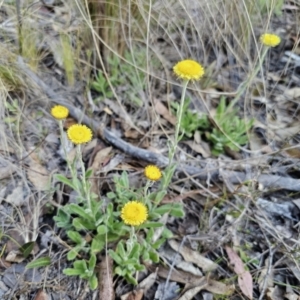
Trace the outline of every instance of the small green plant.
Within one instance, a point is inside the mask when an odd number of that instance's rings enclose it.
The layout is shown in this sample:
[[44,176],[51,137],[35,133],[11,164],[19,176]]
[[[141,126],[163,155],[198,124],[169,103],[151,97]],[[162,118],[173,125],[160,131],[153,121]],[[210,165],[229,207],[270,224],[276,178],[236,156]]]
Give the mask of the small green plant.
[[[115,273],[126,278],[131,284],[137,284],[136,280],[133,276],[134,272],[145,270],[142,261],[149,261],[158,262],[159,258],[157,250],[172,234],[165,227],[161,237],[158,241],[153,241],[154,229],[165,225],[157,221],[164,213],[169,213],[173,216],[180,217],[184,215],[181,204],[172,204],[158,205],[165,194],[158,191],[149,193],[147,187],[145,195],[145,188],[138,190],[134,190],[129,184],[128,176],[125,171],[118,177],[114,179],[116,188],[115,192],[108,192],[107,197],[112,201],[105,207],[103,201],[97,201],[95,194],[90,198],[91,204],[89,205],[84,199],[84,192],[86,183],[90,189],[88,181],[91,171],[86,171],[86,176],[80,180],[70,180],[62,175],[56,175],[56,178],[60,181],[76,190],[78,194],[77,203],[68,204],[59,210],[58,214],[54,219],[58,227],[66,229],[67,235],[72,244],[72,248],[67,255],[67,260],[74,261],[73,267],[63,270],[66,275],[75,275],[88,280],[92,289],[97,288],[97,283],[95,271],[95,256],[102,251],[107,243],[113,248],[109,250],[109,254],[115,262]],[[120,216],[122,207],[127,203],[135,199],[139,199],[140,202],[146,204],[148,211],[148,216],[147,221],[136,227],[126,225]],[[85,241],[84,235],[78,232],[88,232],[92,238],[90,242]]]
[[[145,51],[141,51],[137,49],[135,49],[133,54],[128,51],[125,52],[124,57],[125,61],[122,60],[116,55],[108,59],[109,68],[110,72],[108,75],[110,83],[112,87],[123,94],[122,97],[126,102],[131,103],[139,107],[141,107],[143,103],[141,99],[145,89],[146,85],[146,74],[142,70],[146,68],[146,55]],[[107,79],[101,70],[99,71],[95,81],[92,82],[91,87],[93,89],[101,94],[97,100],[100,100],[113,97],[113,93]],[[156,63],[155,59],[152,60],[152,65]]]
[[276,16],[280,16],[282,13],[282,9],[284,2],[284,0],[279,0],[275,1],[271,0],[260,0],[258,1],[257,2],[258,6],[261,12],[262,13],[266,14],[267,12],[268,14],[271,9],[274,9],[274,13]]
[[217,128],[213,128],[212,132],[206,132],[206,137],[213,144],[212,154],[217,155],[224,153],[225,147],[227,147],[235,151],[239,150],[239,146],[244,145],[248,142],[248,138],[247,133],[253,125],[254,120],[246,121],[238,116],[236,109],[227,107],[225,97],[221,97],[220,102],[217,108],[216,114],[214,120],[216,122]]
[[[189,109],[189,107],[191,100],[187,97],[184,102],[183,109],[183,114],[180,126],[180,129],[183,135],[189,138],[193,136],[194,132],[197,130],[204,130],[208,128],[209,126],[209,122],[206,114],[200,114]],[[180,105],[176,102],[172,102],[171,105],[173,108],[176,115],[177,113]]]
[[[60,208],[54,219],[58,227],[65,229],[70,245],[70,249],[67,254],[67,260],[73,261],[73,267],[64,270],[65,275],[78,276],[89,281],[91,289],[95,289],[98,284],[96,273],[97,254],[108,249],[108,253],[115,262],[114,272],[133,284],[138,284],[133,274],[144,269],[143,261],[159,262],[159,257],[157,250],[173,234],[166,228],[166,224],[159,221],[166,214],[176,217],[184,217],[183,205],[179,203],[161,204],[171,182],[176,166],[173,160],[180,136],[179,135],[186,89],[190,79],[198,80],[204,75],[204,68],[196,62],[192,61],[192,67],[189,71],[190,61],[184,61],[177,64],[174,68],[175,73],[184,80],[183,91],[180,105],[177,111],[177,117],[179,121],[175,129],[175,137],[169,148],[169,163],[163,172],[157,166],[148,165],[143,172],[147,180],[142,188],[137,189],[131,186],[126,172],[114,177],[115,186],[114,191],[109,192],[106,196],[110,201],[99,199],[91,191],[91,184],[89,180],[93,174],[92,170],[86,170],[82,159],[81,144],[89,142],[92,138],[92,131],[85,125],[77,124],[70,126],[67,132],[67,136],[76,146],[76,155],[73,161],[66,160],[71,177],[71,179],[59,173],[55,175],[57,180],[72,188],[77,194],[76,201]],[[51,113],[59,122],[62,145],[65,150],[63,135],[63,119],[67,117],[68,109],[59,105],[52,108]],[[152,187],[153,182],[161,180],[157,188]],[[76,170],[79,164],[81,173]],[[84,238],[87,232],[90,239]]]
[[[108,246],[108,253],[113,259],[115,263],[114,273],[123,276],[129,283],[138,284],[133,274],[138,271],[144,270],[143,261],[158,262],[159,258],[157,250],[171,235],[170,231],[166,229],[164,224],[157,221],[166,213],[176,217],[182,217],[184,213],[181,204],[177,203],[160,205],[161,201],[166,194],[165,182],[170,176],[163,176],[160,170],[155,166],[148,166],[145,170],[145,174],[148,179],[147,184],[142,189],[135,189],[130,186],[128,176],[126,172],[114,177],[115,191],[106,195],[110,201],[105,203],[91,192],[91,184],[89,180],[92,175],[92,170],[85,170],[82,160],[80,143],[87,141],[91,138],[89,129],[81,125],[72,125],[68,130],[68,138],[77,145],[77,154],[73,162],[67,161],[71,177],[70,179],[61,174],[56,174],[55,179],[70,187],[77,192],[76,203],[67,204],[59,210],[54,219],[57,226],[65,229],[70,245],[70,249],[67,254],[67,259],[73,262],[73,267],[64,270],[65,275],[77,276],[88,281],[92,289],[96,288],[98,283],[95,269],[96,265],[96,256]],[[150,191],[151,182],[161,179],[161,189]],[[154,241],[154,229],[163,227],[162,233],[158,239]],[[58,118],[62,118],[60,106],[51,112]],[[81,175],[78,174],[77,166],[78,162],[81,167]],[[91,237],[88,242],[85,238],[86,232]],[[63,132],[60,119],[61,134]],[[125,210],[128,205],[129,209]]]

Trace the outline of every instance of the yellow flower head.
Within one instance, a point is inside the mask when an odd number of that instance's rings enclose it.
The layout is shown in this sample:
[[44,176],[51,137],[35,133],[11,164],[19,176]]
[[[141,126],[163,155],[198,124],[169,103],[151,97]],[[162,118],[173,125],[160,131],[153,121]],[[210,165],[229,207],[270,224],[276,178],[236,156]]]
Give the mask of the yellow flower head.
[[180,78],[186,80],[198,80],[203,76],[205,72],[204,69],[201,64],[193,60],[185,60],[178,62],[173,68],[174,73]]
[[158,181],[162,176],[162,174],[160,170],[157,166],[153,165],[149,165],[145,167],[144,171],[144,175],[145,175],[147,179],[154,181]]
[[55,105],[57,106],[52,107],[51,111],[51,115],[58,120],[62,120],[66,118],[67,118],[67,117],[69,113],[68,107],[67,109],[66,107],[59,105]]
[[281,39],[278,35],[265,33],[260,36],[260,40],[263,45],[270,47],[275,47],[280,44],[281,40]]
[[92,133],[91,129],[84,125],[79,124],[75,124],[71,126],[70,126],[68,130],[67,131],[68,138],[75,144],[81,144],[89,142],[92,138]]
[[127,203],[126,203],[122,209],[121,213],[121,217],[125,224],[129,225],[136,226],[140,225],[146,221],[148,216],[148,212],[147,208],[143,203],[136,201],[131,201]]

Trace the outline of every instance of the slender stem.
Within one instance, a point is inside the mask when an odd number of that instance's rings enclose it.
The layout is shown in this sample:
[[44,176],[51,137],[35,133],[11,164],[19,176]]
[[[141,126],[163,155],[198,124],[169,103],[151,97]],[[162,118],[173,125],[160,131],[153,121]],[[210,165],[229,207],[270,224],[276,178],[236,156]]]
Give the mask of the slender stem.
[[232,109],[235,104],[239,101],[240,97],[249,86],[249,85],[254,78],[258,73],[262,66],[263,62],[268,50],[268,47],[266,47],[263,52],[261,56],[259,57],[259,61],[254,70],[249,76],[249,77],[246,81],[241,84],[238,90],[237,94],[228,106],[228,109]]
[[169,166],[172,165],[174,157],[179,140],[180,128],[183,115],[183,110],[185,98],[186,90],[187,90],[187,86],[189,82],[189,80],[185,80],[187,81],[184,81],[182,93],[180,103],[179,109],[177,112],[177,121],[175,131],[174,141],[169,154]]
[[171,181],[175,170],[174,166],[173,161],[175,155],[179,140],[181,121],[182,121],[184,104],[186,92],[189,81],[190,80],[185,80],[183,84],[183,88],[179,108],[177,112],[177,121],[176,125],[175,132],[174,140],[170,147],[169,154],[169,164],[165,171],[165,178],[161,189],[165,191],[168,187]]
[[76,168],[74,165],[74,163],[70,162],[67,155],[67,147],[64,136],[63,123],[62,119],[57,122],[59,123],[60,135],[61,142],[65,158],[65,159],[67,163],[68,168],[70,171],[72,179],[73,184],[78,188],[78,181],[73,179],[77,178],[77,173]]
[[86,179],[86,173],[84,164],[82,159],[81,146],[82,145],[78,144],[76,149],[77,153],[77,158],[80,163],[82,174],[82,179],[83,194],[82,196],[86,199],[88,207],[90,212],[94,219],[94,214],[93,212],[92,205],[91,201],[90,192]]

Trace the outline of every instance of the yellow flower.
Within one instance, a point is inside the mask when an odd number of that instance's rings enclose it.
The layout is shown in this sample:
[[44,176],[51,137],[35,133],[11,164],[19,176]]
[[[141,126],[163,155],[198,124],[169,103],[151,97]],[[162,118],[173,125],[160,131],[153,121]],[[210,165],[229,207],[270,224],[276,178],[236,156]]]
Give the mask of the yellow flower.
[[265,33],[260,36],[260,40],[263,45],[270,47],[275,47],[280,44],[281,40],[281,39],[278,35]]
[[145,167],[144,171],[144,175],[145,175],[147,179],[154,181],[158,181],[162,176],[162,174],[160,170],[157,166],[153,165],[149,165]]
[[146,221],[148,216],[148,212],[147,208],[143,203],[136,201],[131,201],[127,203],[126,203],[122,209],[121,213],[121,217],[125,224],[136,226],[140,225]]
[[91,129],[84,125],[79,124],[75,124],[71,126],[70,126],[68,130],[67,131],[68,138],[75,144],[81,144],[89,142],[92,138],[92,133]]
[[68,116],[69,112],[68,108],[65,107],[60,105],[55,105],[57,106],[52,107],[51,111],[51,115],[58,120],[62,120],[66,118]]
[[185,60],[178,62],[173,68],[174,73],[180,78],[186,80],[198,80],[203,76],[205,72],[204,69],[201,64],[193,60]]

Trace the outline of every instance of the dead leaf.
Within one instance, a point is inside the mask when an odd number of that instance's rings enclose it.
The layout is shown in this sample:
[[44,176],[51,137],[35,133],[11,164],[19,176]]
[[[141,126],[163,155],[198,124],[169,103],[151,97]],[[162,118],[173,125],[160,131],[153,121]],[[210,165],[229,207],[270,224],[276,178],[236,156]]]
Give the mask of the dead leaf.
[[91,180],[91,192],[97,195],[100,197],[99,192],[99,188],[98,183],[99,185],[99,179],[94,176],[97,175],[102,171],[103,166],[107,164],[110,160],[110,153],[113,147],[109,147],[103,148],[99,145],[97,145],[94,149],[93,153],[92,154],[93,159],[92,160],[91,168],[93,172],[93,177],[89,180]]
[[4,259],[8,262],[16,263],[20,263],[25,260],[25,258],[19,250],[11,250]]
[[172,281],[185,284],[196,285],[202,282],[205,277],[201,276],[196,276],[190,273],[183,271],[175,269],[171,273],[171,277],[170,274],[170,269],[166,267],[161,266],[149,265],[145,263],[147,269],[151,271],[152,272],[156,272],[157,270],[157,275],[162,278],[166,279],[170,276],[169,280]]
[[108,158],[109,159],[111,158],[109,156],[112,149],[112,147],[107,147],[98,151],[94,158],[93,162],[92,163],[91,168],[92,168],[94,173],[97,173],[97,171],[100,171],[102,167],[105,162],[108,162]]
[[23,186],[21,185],[20,185],[16,187],[11,194],[10,194],[3,200],[5,201],[8,203],[9,203],[14,206],[20,206],[26,203],[26,200],[24,196]]
[[133,129],[128,129],[130,130],[126,130],[124,133],[124,135],[126,138],[133,139],[140,139],[145,136],[145,134],[137,131]]
[[214,270],[218,268],[218,265],[210,260],[206,258],[197,252],[189,248],[184,246],[180,247],[180,244],[178,243],[174,240],[169,240],[168,242],[172,249],[176,251],[180,250],[180,254],[184,257],[185,261],[194,263],[198,266],[205,272]]
[[11,164],[10,164],[5,167],[0,168],[0,180],[4,179],[8,177],[14,173],[15,171],[15,166]]
[[145,294],[152,286],[153,286],[156,280],[157,276],[157,272],[154,272],[152,273],[142,281],[138,284],[137,289],[143,289]]
[[157,275],[156,272],[154,273],[152,273],[142,281],[141,281],[135,289],[136,290],[127,293],[121,296],[121,300],[138,300],[142,299],[143,295],[147,293],[148,290],[152,287],[156,280]]
[[[151,265],[145,264],[148,270],[152,272],[157,271],[157,275],[162,278],[166,279],[167,277],[171,281],[186,284],[190,286],[201,286],[207,281],[206,277],[193,275],[189,273],[179,270],[175,269],[170,273],[170,269],[166,267],[158,266]],[[212,280],[209,280],[205,288],[205,290],[209,291],[216,294],[225,295],[231,295],[235,289],[235,285],[227,285],[223,283]]]
[[200,271],[198,267],[196,267],[193,263],[184,261],[179,261],[181,262],[176,263],[176,267],[179,269],[192,274],[195,275],[199,276],[203,276],[202,272]]
[[269,288],[267,289],[266,298],[268,300],[280,300],[284,299],[283,296],[283,292],[280,290],[278,286],[273,287],[275,288]]
[[133,291],[132,291],[122,296],[121,295],[121,300],[141,300],[143,298],[144,292],[143,290],[135,290]]
[[114,288],[113,283],[113,259],[108,256],[102,256],[102,260],[99,264],[99,278],[98,276],[99,284],[99,299],[112,300],[116,299],[115,298]]
[[163,204],[170,203],[174,203],[181,202],[186,199],[195,195],[200,194],[202,194],[206,191],[198,189],[200,190],[195,190],[187,192],[183,192],[182,194],[177,195],[173,197],[171,195],[167,195],[163,198],[162,203]]
[[209,148],[205,142],[205,144],[203,143],[200,144],[196,143],[195,142],[190,140],[191,141],[184,141],[183,143],[187,145],[194,151],[200,154],[205,158],[207,158],[211,156],[211,153]]
[[0,269],[3,268],[7,269],[8,268],[11,266],[11,263],[2,258],[0,258]]
[[227,285],[221,282],[216,281],[212,280],[209,280],[207,285],[204,289],[214,294],[225,295],[230,295],[234,292],[235,288],[235,286],[233,285]]
[[44,291],[43,290],[39,290],[39,291],[36,295],[34,299],[35,300],[51,300],[50,296]]
[[284,295],[284,299],[291,300],[299,300],[300,298],[299,296],[293,293],[287,293]]
[[112,115],[113,114],[112,110],[108,107],[104,107],[103,110],[105,112],[109,115]]
[[44,191],[49,189],[50,185],[50,177],[48,172],[46,168],[40,164],[35,153],[30,154],[30,161],[29,168],[27,172],[27,174],[28,178],[34,186],[38,191]]
[[196,287],[190,289],[185,292],[178,300],[188,300],[193,299],[193,297],[197,294],[203,289],[207,286],[207,282],[205,281],[203,281],[203,284]]
[[225,248],[230,262],[233,266],[234,271],[238,276],[238,280],[239,286],[241,290],[244,295],[251,299],[253,299],[253,280],[251,275],[249,271],[245,270],[243,262],[236,252],[232,249],[230,247],[226,246]]
[[107,105],[111,110],[113,112],[121,118],[125,120],[125,121],[130,127],[135,128],[136,128],[133,123],[131,118],[124,108],[125,107],[120,106],[118,102],[117,101],[113,101],[109,99],[105,98],[103,101],[103,103]]
[[154,104],[154,108],[157,114],[161,115],[161,116],[173,125],[176,125],[177,120],[175,116],[170,113],[167,107],[162,104],[162,102],[157,99],[155,99],[153,100]]
[[261,292],[267,288],[269,287],[273,287],[274,285],[273,278],[274,274],[273,269],[269,270],[267,264],[268,266],[268,260],[266,260],[265,267],[261,269],[260,274],[258,279],[258,283],[260,292]]

